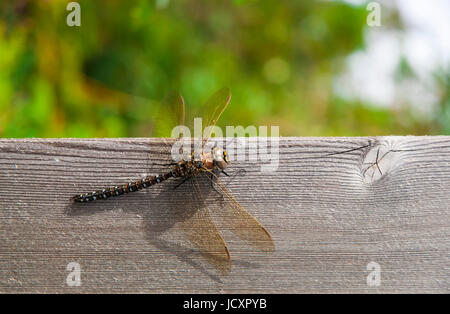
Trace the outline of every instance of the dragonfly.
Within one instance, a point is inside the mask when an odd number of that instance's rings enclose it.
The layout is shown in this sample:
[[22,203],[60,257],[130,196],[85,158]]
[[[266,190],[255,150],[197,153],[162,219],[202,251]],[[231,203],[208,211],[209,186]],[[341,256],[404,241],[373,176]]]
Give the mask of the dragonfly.
[[[189,182],[190,186],[189,191],[192,195],[192,201],[195,209],[189,218],[181,222],[181,226],[191,243],[200,250],[210,263],[223,273],[228,273],[231,268],[231,258],[227,243],[222,236],[213,216],[219,216],[222,225],[246,242],[263,252],[273,252],[275,247],[273,239],[265,227],[240,204],[219,177],[222,173],[229,176],[225,170],[230,162],[227,151],[217,145],[208,145],[214,127],[231,100],[231,91],[227,88],[223,88],[212,95],[202,108],[209,119],[205,127],[200,143],[201,147],[200,154],[196,154],[195,150],[189,157],[172,163],[170,169],[160,175],[150,176],[124,184],[102,189],[92,192],[77,194],[71,199],[75,202],[84,203],[107,199],[142,190],[172,179],[181,181],[177,186]],[[199,180],[204,177],[221,197],[217,199],[218,205],[206,202]],[[185,116],[185,104],[182,95],[177,94],[169,98],[171,103],[175,102],[178,109],[177,116],[181,116],[180,121],[184,122]],[[213,215],[212,207],[221,212],[219,215]]]

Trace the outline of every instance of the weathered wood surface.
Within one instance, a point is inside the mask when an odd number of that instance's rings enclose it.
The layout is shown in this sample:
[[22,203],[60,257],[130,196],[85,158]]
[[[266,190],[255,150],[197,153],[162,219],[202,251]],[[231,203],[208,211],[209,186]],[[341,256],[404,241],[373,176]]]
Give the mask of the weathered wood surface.
[[[143,191],[104,201],[74,206],[68,201],[74,194],[123,183],[166,169],[161,164],[169,158],[168,145],[159,139],[1,139],[0,145],[0,292],[45,292],[68,293],[98,292],[209,293],[291,293],[308,292],[343,293],[366,292],[450,292],[450,136],[432,137],[320,138],[282,138],[280,142],[279,167],[275,173],[261,173],[258,163],[247,161],[234,162],[229,167],[229,173],[245,166],[247,172],[232,179],[224,179],[235,196],[272,234],[276,248],[273,254],[260,253],[228,233],[224,232],[233,260],[231,272],[224,277],[204,260],[177,229],[177,211],[184,205],[186,189],[173,189],[173,184],[163,184]],[[81,286],[67,286],[66,279],[70,272],[66,268],[71,261],[81,265]],[[380,267],[380,286],[368,286],[369,262],[376,262]],[[369,164],[390,149],[394,149],[379,162],[380,169]],[[362,149],[334,155],[326,155],[367,145]],[[237,143],[247,143],[249,139],[239,139]]]

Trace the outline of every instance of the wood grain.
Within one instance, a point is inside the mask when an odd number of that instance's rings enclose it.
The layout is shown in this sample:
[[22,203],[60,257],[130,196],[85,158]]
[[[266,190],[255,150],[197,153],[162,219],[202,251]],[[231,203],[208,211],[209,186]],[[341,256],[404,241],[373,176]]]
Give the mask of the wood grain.
[[[86,204],[71,204],[70,199],[74,194],[128,182],[152,174],[157,174],[167,168],[162,165],[170,159],[169,148],[165,140],[140,138],[118,139],[0,139],[0,293],[26,292],[71,293],[99,292],[204,293],[299,293],[304,292],[345,293],[430,292],[449,293],[450,287],[450,136],[412,137],[347,138],[281,138],[279,144],[279,165],[275,172],[261,172],[260,162],[249,160],[233,161],[228,170],[232,174],[243,168],[246,172],[224,180],[239,202],[270,231],[275,242],[275,252],[270,254],[259,252],[224,230],[223,235],[227,242],[232,258],[232,271],[224,277],[189,243],[177,227],[182,218],[179,214],[187,203],[188,188],[173,189],[174,183],[161,184],[146,190],[112,199]],[[66,267],[70,262],[80,263],[81,271],[81,286],[67,286],[66,279],[70,272]],[[368,286],[367,276],[374,270],[366,268],[371,261],[380,265],[380,286]],[[216,196],[204,186],[207,201],[214,207]],[[240,145],[252,143],[260,145],[256,138],[235,140]],[[379,164],[373,164],[378,155]]]

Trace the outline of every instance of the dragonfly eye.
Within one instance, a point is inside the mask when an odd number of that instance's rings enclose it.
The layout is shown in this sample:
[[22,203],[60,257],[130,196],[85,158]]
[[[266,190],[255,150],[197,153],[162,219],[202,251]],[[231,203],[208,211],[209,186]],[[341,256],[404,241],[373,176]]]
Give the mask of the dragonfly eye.
[[214,164],[222,170],[226,168],[228,163],[226,159],[226,154],[222,149],[218,147],[214,147],[212,155],[214,160]]
[[226,163],[230,162],[229,161],[227,156],[227,152],[225,151],[223,151],[223,158]]

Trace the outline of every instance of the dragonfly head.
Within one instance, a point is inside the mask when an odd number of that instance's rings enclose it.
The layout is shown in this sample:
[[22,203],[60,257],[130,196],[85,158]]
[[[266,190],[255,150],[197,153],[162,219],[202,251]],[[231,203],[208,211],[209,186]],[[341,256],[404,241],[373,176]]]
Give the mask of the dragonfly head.
[[229,162],[226,151],[221,148],[217,146],[214,146],[212,150],[212,154],[214,161],[215,165],[217,165],[222,170],[226,168]]

